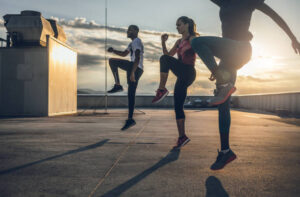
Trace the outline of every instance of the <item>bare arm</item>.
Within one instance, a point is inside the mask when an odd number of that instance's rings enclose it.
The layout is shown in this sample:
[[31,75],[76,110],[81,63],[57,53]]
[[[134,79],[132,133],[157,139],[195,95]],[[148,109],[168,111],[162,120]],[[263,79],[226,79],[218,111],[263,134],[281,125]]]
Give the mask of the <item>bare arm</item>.
[[170,51],[167,50],[166,46],[166,42],[168,38],[168,35],[167,34],[163,34],[161,37],[162,43],[163,54],[165,55],[174,56],[179,43],[180,43],[180,39],[176,41],[176,42],[173,47],[172,47]]
[[123,57],[127,56],[129,53],[129,51],[128,50],[120,51],[116,50],[111,47],[109,47],[107,51],[115,54]]
[[292,42],[292,46],[296,53],[300,54],[300,45],[295,36],[292,32],[289,27],[283,19],[271,8],[266,4],[264,3],[255,9],[261,10],[260,11],[269,16],[272,20],[276,22],[276,24],[280,26],[285,32],[288,35]]

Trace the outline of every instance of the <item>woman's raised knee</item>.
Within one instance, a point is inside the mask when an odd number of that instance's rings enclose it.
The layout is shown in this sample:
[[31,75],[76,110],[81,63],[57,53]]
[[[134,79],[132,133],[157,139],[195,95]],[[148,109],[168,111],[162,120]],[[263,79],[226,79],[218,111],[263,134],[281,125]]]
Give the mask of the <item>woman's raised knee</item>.
[[160,62],[163,62],[167,60],[170,56],[166,55],[162,55],[160,58]]

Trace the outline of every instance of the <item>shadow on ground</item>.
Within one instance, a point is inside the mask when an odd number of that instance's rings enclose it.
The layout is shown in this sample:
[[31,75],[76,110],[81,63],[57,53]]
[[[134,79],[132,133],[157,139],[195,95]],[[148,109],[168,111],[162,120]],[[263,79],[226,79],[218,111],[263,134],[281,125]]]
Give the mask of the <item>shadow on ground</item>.
[[225,190],[222,185],[221,181],[217,178],[213,176],[211,176],[207,178],[206,183],[206,197],[229,197],[228,193]]
[[120,196],[123,193],[136,184],[141,181],[149,175],[158,169],[168,164],[177,160],[179,156],[180,152],[180,149],[172,149],[165,157],[156,163],[156,164],[137,175],[129,180],[118,186],[109,191],[102,195],[102,197]]
[[89,150],[97,148],[104,145],[105,143],[109,141],[109,139],[106,139],[94,144],[93,144],[73,150],[57,155],[43,159],[29,163],[19,166],[12,168],[6,170],[0,171],[0,176],[3,175],[19,170],[35,165],[51,160],[66,156],[67,155],[73,154]]

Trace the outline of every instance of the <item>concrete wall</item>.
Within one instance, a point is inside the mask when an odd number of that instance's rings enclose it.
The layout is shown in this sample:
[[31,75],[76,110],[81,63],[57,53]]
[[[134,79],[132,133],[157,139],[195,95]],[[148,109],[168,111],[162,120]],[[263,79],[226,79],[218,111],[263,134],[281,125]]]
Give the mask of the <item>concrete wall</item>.
[[47,56],[47,49],[39,47],[33,47],[29,48],[0,48],[0,58],[1,56],[0,67],[0,115],[16,116],[19,115],[30,115],[30,114],[42,116],[47,115],[47,106],[48,94],[47,89],[48,79]]
[[[278,94],[258,95],[236,96],[232,97],[232,108],[238,108],[262,111],[276,113],[284,115],[300,115],[300,92],[298,93],[288,93]],[[136,106],[144,108],[173,108],[174,104],[173,100],[173,96],[169,96],[164,99],[161,103],[155,104],[151,103],[153,96],[139,96],[139,94],[136,98]],[[78,95],[78,108],[104,108],[105,104],[105,95]],[[118,96],[110,95],[108,98],[108,107],[113,108],[123,107],[127,107],[127,101],[128,101],[126,96]],[[205,101],[211,97],[209,96],[189,96],[186,100],[186,104],[188,100],[200,99],[203,101],[201,107],[207,107],[207,103]]]
[[49,74],[48,83],[48,115],[50,116],[64,114],[77,113],[77,54],[74,50],[63,43],[52,37],[47,37],[48,59]]
[[[136,107],[149,108],[173,108],[174,104],[173,96],[167,96],[164,100],[157,104],[152,104],[152,100],[155,96],[138,96],[140,95],[136,96]],[[105,106],[105,96],[103,95],[78,95],[78,108],[104,108]],[[117,96],[113,95],[109,95],[108,100],[108,107],[112,108],[127,107],[128,105],[128,101],[127,96],[123,95]],[[208,96],[191,96],[186,99],[189,100],[200,99],[204,101],[208,99],[210,97]]]
[[276,113],[284,115],[300,115],[300,92],[295,92],[297,93],[286,93],[276,94],[254,95],[236,96],[232,98],[233,105],[234,107],[239,108],[250,109],[255,110],[259,110],[263,111]]
[[73,50],[53,38],[49,38],[49,42],[47,43],[47,47],[29,47],[7,48],[0,48],[0,116],[48,116],[60,114],[76,113],[77,109],[77,53]]

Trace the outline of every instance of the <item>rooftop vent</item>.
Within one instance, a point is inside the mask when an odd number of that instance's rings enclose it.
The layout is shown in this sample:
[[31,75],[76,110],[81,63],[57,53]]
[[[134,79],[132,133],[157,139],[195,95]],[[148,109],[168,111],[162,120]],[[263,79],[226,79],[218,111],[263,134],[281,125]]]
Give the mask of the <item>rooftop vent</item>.
[[[46,46],[46,35],[52,36],[63,42],[66,42],[66,36],[61,26],[58,25],[55,20],[48,19],[48,20],[44,18],[40,12],[34,11],[26,10],[21,12],[21,14],[8,14],[3,17],[5,21],[5,26],[7,30],[8,35],[8,39],[10,39],[13,47],[24,46]],[[6,42],[9,43],[11,42]]]

